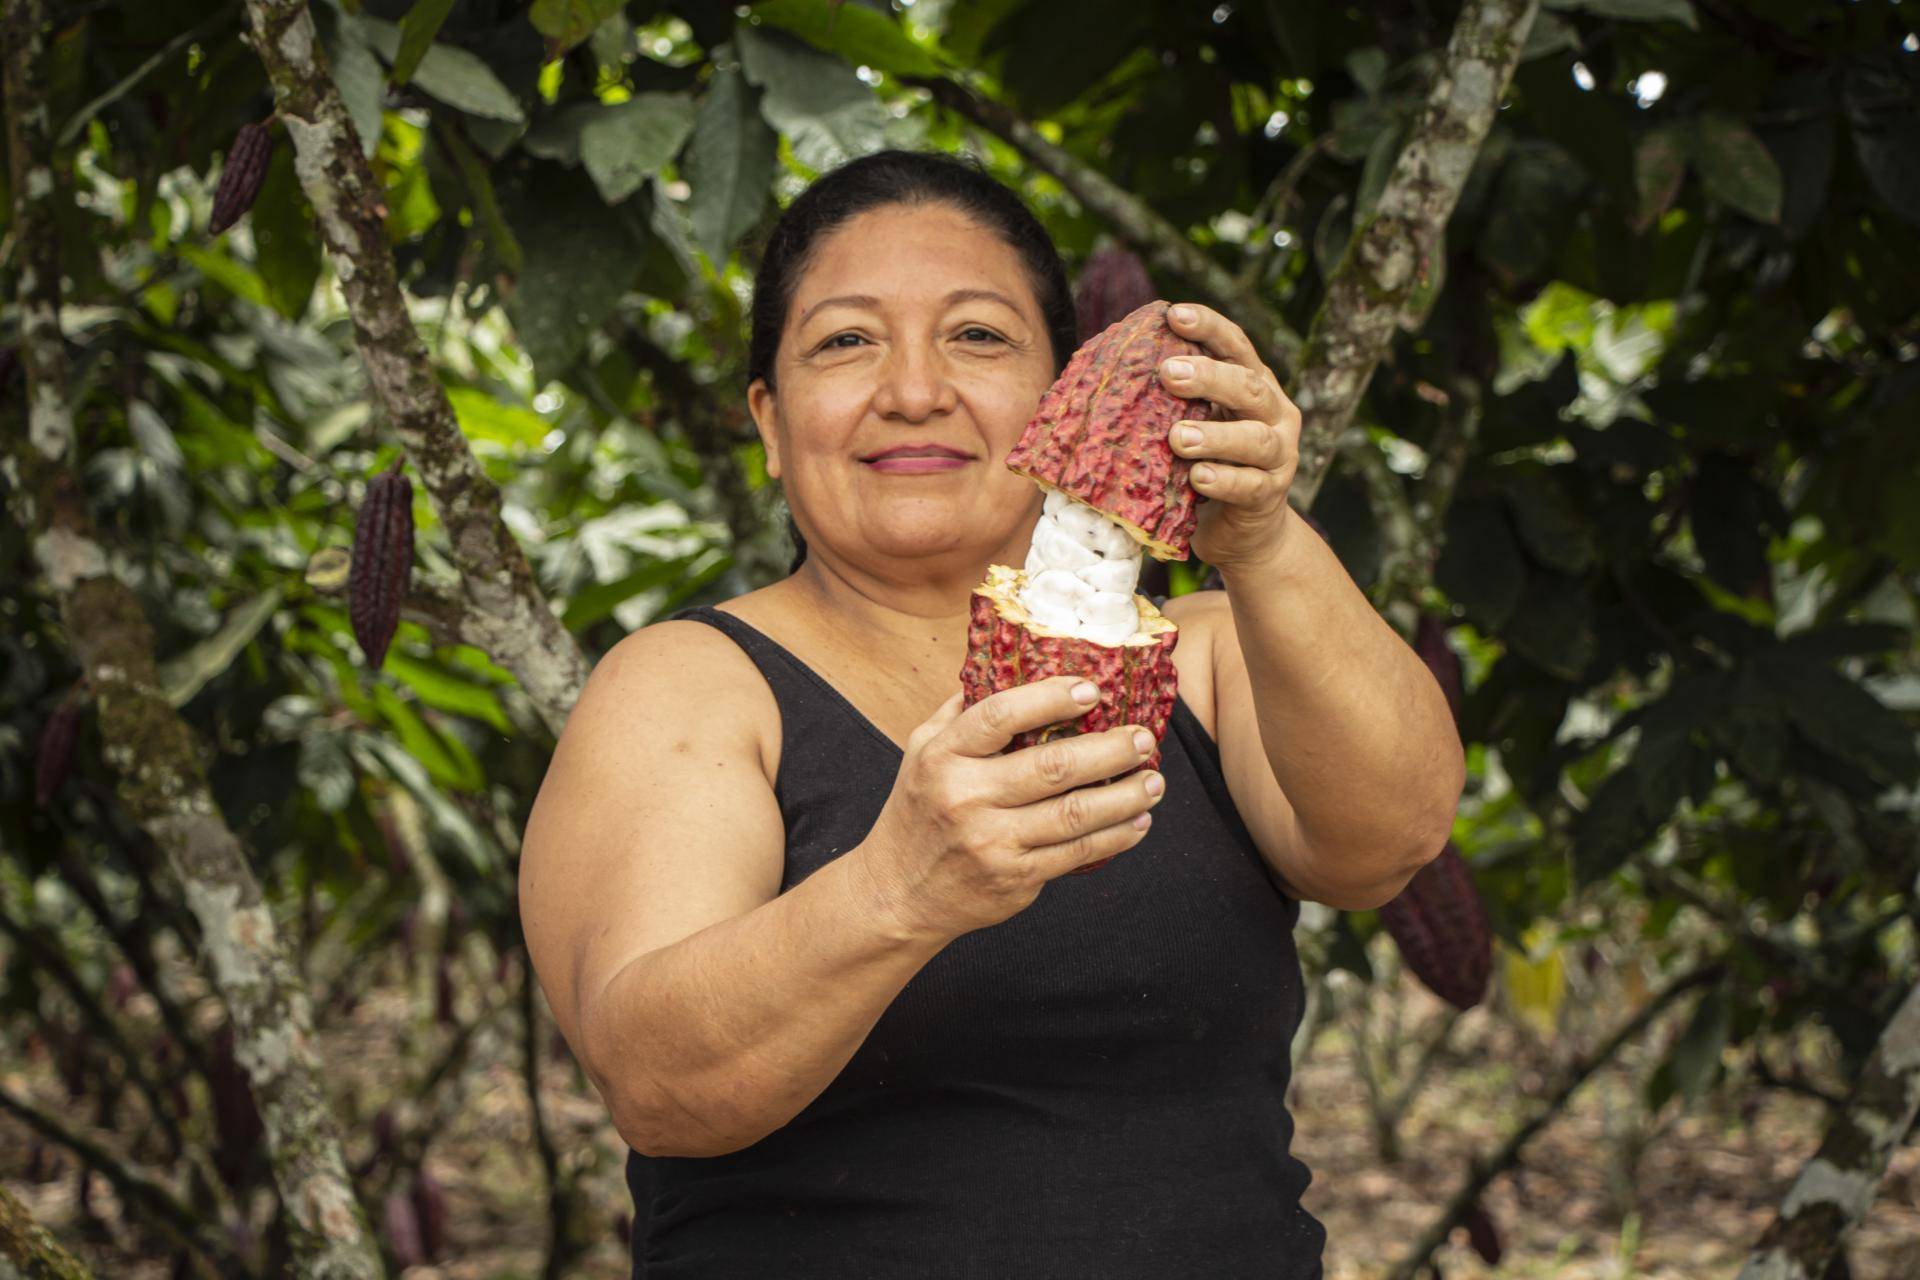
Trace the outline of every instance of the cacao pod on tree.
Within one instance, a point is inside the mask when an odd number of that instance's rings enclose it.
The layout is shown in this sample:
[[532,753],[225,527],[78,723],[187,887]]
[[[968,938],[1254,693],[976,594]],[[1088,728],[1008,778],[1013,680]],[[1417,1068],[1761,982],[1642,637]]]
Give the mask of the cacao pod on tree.
[[1378,910],[1383,925],[1393,938],[1409,969],[1434,993],[1464,1012],[1482,1001],[1491,971],[1492,932],[1485,908],[1473,884],[1469,865],[1450,840],[1439,855],[1415,874],[1402,892]]
[[228,151],[216,189],[208,229],[210,235],[219,235],[236,223],[251,207],[263,186],[275,141],[270,120],[244,124],[238,131]]
[[1446,639],[1448,628],[1444,619],[1435,614],[1423,613],[1417,623],[1413,646],[1441,686],[1457,724],[1460,718],[1463,696],[1463,679],[1460,659]]
[[1094,252],[1082,267],[1075,293],[1077,342],[1083,344],[1115,322],[1155,300],[1158,295],[1144,262],[1130,250],[1119,246],[1108,246]]
[[356,522],[348,589],[350,618],[355,637],[373,670],[381,667],[398,624],[401,607],[410,586],[414,537],[411,482],[404,474],[402,460],[396,459],[391,468],[370,482]]
[[9,344],[0,347],[0,405],[4,405],[10,398],[11,388],[20,367],[17,347]]
[[81,705],[76,699],[68,699],[55,710],[43,727],[38,744],[35,778],[36,805],[43,810],[47,809],[71,774],[76,755],[81,724]]
[[386,1249],[401,1270],[422,1265],[429,1261],[421,1236],[417,1213],[411,1197],[406,1190],[396,1188],[388,1192],[384,1200],[382,1216]]
[[208,1074],[217,1143],[215,1164],[219,1173],[229,1186],[238,1189],[243,1183],[264,1135],[264,1127],[245,1072],[235,1058],[233,1026],[224,1024],[216,1038]]
[[1483,1206],[1477,1202],[1463,1213],[1461,1222],[1466,1227],[1471,1245],[1477,1254],[1490,1266],[1499,1266],[1503,1250],[1497,1227]]
[[418,1227],[420,1243],[428,1261],[441,1257],[446,1247],[449,1212],[448,1200],[444,1187],[428,1172],[423,1168],[416,1171],[410,1193]]

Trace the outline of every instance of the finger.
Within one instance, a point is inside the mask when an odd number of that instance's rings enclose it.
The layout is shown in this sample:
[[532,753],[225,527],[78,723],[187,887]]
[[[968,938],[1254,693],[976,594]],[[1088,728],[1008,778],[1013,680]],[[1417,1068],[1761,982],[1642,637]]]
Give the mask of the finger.
[[1029,854],[1048,879],[1071,872],[1077,868],[1112,857],[1133,848],[1145,837],[1151,825],[1151,815],[1142,814],[1089,834],[1076,837],[1068,841],[1032,849]]
[[1208,400],[1225,411],[1226,415],[1269,421],[1278,421],[1285,399],[1272,375],[1263,366],[1230,362],[1199,355],[1170,357],[1160,365],[1161,380],[1170,392],[1185,398]]
[[1156,772],[1144,771],[1100,785],[1084,786],[1030,806],[1019,815],[1017,830],[1022,843],[1031,848],[1064,842],[1130,820],[1156,806],[1164,792],[1164,779]]
[[935,737],[947,729],[960,715],[964,708],[965,690],[957,690],[914,730],[910,738],[910,744]]
[[1249,366],[1260,366],[1265,363],[1241,326],[1212,308],[1197,303],[1181,303],[1169,308],[1168,323],[1178,335],[1203,346],[1212,354],[1225,360]]
[[1210,459],[1273,470],[1294,461],[1297,452],[1297,434],[1292,435],[1282,426],[1263,421],[1237,420],[1220,422],[1177,422],[1170,435],[1171,446],[1176,454],[1192,459]]
[[995,692],[961,713],[941,736],[947,747],[957,755],[985,758],[999,753],[1018,733],[1062,721],[1075,721],[1099,700],[1099,689],[1091,682],[1076,676],[1059,676]]
[[1097,733],[1059,737],[1011,753],[994,761],[991,785],[997,802],[1010,807],[1028,805],[1084,785],[1108,779],[1139,765],[1153,754],[1156,744],[1152,734],[1138,725],[1125,725]]
[[1256,511],[1275,509],[1285,500],[1290,478],[1280,472],[1260,468],[1231,465],[1209,461],[1194,465],[1190,481],[1199,495],[1234,506]]

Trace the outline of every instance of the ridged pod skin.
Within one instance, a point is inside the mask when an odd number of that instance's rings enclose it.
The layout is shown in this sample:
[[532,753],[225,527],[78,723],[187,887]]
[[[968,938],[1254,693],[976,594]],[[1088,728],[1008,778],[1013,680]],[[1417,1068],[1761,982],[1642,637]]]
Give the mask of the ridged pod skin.
[[1199,347],[1173,333],[1166,321],[1169,303],[1158,299],[1133,311],[1082,345],[1046,393],[1005,463],[1048,489],[1058,489],[1098,509],[1124,526],[1158,560],[1188,560],[1195,525],[1197,496],[1189,480],[1190,463],[1174,454],[1167,437],[1176,420],[1210,420],[1214,415],[1210,402],[1179,397],[1166,390],[1157,375],[1161,362],[1174,356],[1203,354]]
[[1463,700],[1463,679],[1461,661],[1446,639],[1447,625],[1445,619],[1433,614],[1422,614],[1416,626],[1413,648],[1432,672],[1441,686],[1456,721],[1460,720]]
[[402,462],[396,459],[392,467],[370,483],[356,523],[348,588],[350,623],[371,669],[380,669],[397,626],[401,607],[409,589],[413,556],[412,484],[402,471]]
[[[1006,750],[1016,750],[1055,738],[1097,732],[1131,723],[1146,727],[1159,742],[1171,718],[1178,680],[1171,657],[1178,640],[1178,629],[1144,597],[1136,597],[1142,626],[1126,644],[1110,646],[1057,633],[1031,623],[1020,601],[1025,572],[996,564],[972,595],[967,658],[960,675],[966,707],[998,691],[1058,675],[1080,675],[1100,687],[1101,699],[1081,717],[1020,733]],[[1073,875],[1091,871],[1112,859],[1103,859],[1076,869]],[[1158,768],[1159,749],[1139,768]]]
[[1484,999],[1492,961],[1492,934],[1485,908],[1473,884],[1469,865],[1450,840],[1438,856],[1421,869],[1396,898],[1379,908],[1382,924],[1394,939],[1409,969],[1434,993],[1464,1012]]
[[1132,252],[1119,246],[1108,246],[1093,253],[1082,267],[1075,294],[1077,341],[1083,344],[1117,321],[1157,298],[1157,292],[1142,260]]
[[274,144],[270,121],[248,123],[238,130],[227,154],[216,190],[208,226],[208,234],[217,236],[232,226],[250,209],[263,185]]

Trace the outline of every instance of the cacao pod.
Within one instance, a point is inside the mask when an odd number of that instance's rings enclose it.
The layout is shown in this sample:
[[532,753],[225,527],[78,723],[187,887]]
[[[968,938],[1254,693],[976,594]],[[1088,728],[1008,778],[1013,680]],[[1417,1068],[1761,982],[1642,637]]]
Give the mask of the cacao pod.
[[1448,629],[1445,620],[1437,615],[1423,613],[1417,623],[1413,646],[1441,686],[1457,724],[1461,715],[1463,695],[1463,679],[1460,659],[1446,639]]
[[249,123],[239,129],[228,151],[214,197],[208,228],[209,235],[219,235],[236,223],[252,206],[264,183],[275,140],[269,120]]
[[1157,373],[1161,362],[1174,356],[1203,354],[1198,346],[1173,333],[1165,322],[1169,303],[1157,300],[1135,310],[1082,345],[1047,392],[1005,462],[1010,469],[1086,503],[1124,527],[1154,558],[1189,559],[1198,496],[1189,482],[1189,462],[1173,453],[1168,437],[1175,421],[1211,419],[1215,412],[1210,402],[1179,397],[1164,388]]
[[406,1191],[396,1188],[388,1193],[383,1204],[384,1241],[388,1252],[401,1270],[425,1264],[429,1260],[421,1236],[417,1213],[410,1196]]
[[20,366],[17,347],[10,344],[0,347],[0,405],[4,405],[10,398],[12,385]]
[[398,624],[401,607],[410,586],[413,554],[412,484],[403,471],[403,461],[397,458],[390,469],[370,482],[356,522],[349,579],[349,614],[355,637],[373,670],[381,667]]
[[430,1261],[442,1255],[445,1249],[449,1214],[448,1199],[444,1188],[425,1168],[416,1172],[410,1194],[419,1231],[420,1242],[426,1257]]
[[[1178,641],[1178,629],[1143,596],[1134,597],[1140,616],[1139,630],[1124,644],[1110,645],[1033,629],[1019,597],[1025,574],[1005,565],[992,565],[985,583],[972,594],[967,657],[961,673],[964,705],[972,706],[994,692],[1058,675],[1078,675],[1100,688],[1101,699],[1081,717],[1017,734],[1006,750],[1015,750],[1057,737],[1098,732],[1125,724],[1139,724],[1161,740],[1172,715],[1178,680],[1171,656]],[[1082,874],[1104,865],[1110,858],[1082,865],[1069,874]],[[1161,757],[1157,750],[1140,768],[1157,768]]]
[[208,1080],[216,1133],[216,1169],[228,1185],[238,1190],[245,1181],[264,1133],[264,1128],[245,1073],[235,1058],[232,1024],[224,1024],[216,1038],[208,1071]]
[[1158,295],[1145,265],[1137,255],[1121,246],[1109,246],[1092,253],[1082,268],[1075,294],[1077,342],[1082,344],[1131,312],[1152,302]]
[[1476,1006],[1484,997],[1492,963],[1492,934],[1486,911],[1472,881],[1470,867],[1450,840],[1439,855],[1415,874],[1402,892],[1378,910],[1383,925],[1394,939],[1409,969],[1434,993],[1463,1011]]
[[78,701],[70,699],[61,704],[51,715],[42,730],[38,745],[35,782],[37,807],[47,809],[71,774],[76,755],[81,723],[81,708]]
[[1475,1251],[1488,1265],[1498,1267],[1503,1251],[1498,1231],[1490,1216],[1477,1201],[1462,1214],[1461,1222],[1466,1227],[1471,1245]]

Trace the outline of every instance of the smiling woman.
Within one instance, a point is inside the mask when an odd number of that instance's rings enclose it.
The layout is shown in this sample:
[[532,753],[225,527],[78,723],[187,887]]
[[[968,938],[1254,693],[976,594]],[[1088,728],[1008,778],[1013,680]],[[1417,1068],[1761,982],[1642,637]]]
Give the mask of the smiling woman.
[[[1228,571],[1227,590],[1166,603],[1184,638],[1172,655],[1181,689],[1164,742],[1132,724],[1006,751],[1021,732],[1081,717],[1103,692],[1060,677],[998,691],[964,710],[958,688],[973,589],[990,564],[1023,564],[1042,508],[1041,489],[1004,462],[1072,349],[1075,319],[1059,257],[1028,209],[974,166],[939,156],[884,151],[824,176],[794,202],[771,233],[756,283],[748,404],[808,552],[783,582],[634,633],[600,661],[567,724],[525,833],[520,902],[531,953],[558,1022],[632,1148],[634,1274],[656,1280],[731,1277],[1320,1276],[1323,1230],[1300,1205],[1308,1171],[1289,1154],[1288,1048],[1303,1002],[1292,931],[1302,893],[1350,906],[1383,902],[1439,847],[1458,791],[1458,748],[1439,689],[1318,541],[1285,517],[1298,417],[1237,329],[1198,307],[1179,322],[1204,357],[1158,370],[1174,392],[1260,421],[1213,421],[1184,454],[1209,459],[1211,503],[1194,545]],[[1317,812],[1364,815],[1313,839],[1279,784],[1281,766],[1321,790]],[[1300,625],[1323,629],[1341,667],[1276,661],[1274,638]],[[1262,736],[1290,747],[1311,722],[1327,751],[1268,755]],[[1363,806],[1343,787],[1371,786],[1390,768],[1401,787]],[[1234,618],[1244,611],[1264,644],[1241,652]],[[1295,596],[1291,615],[1257,601]]]

